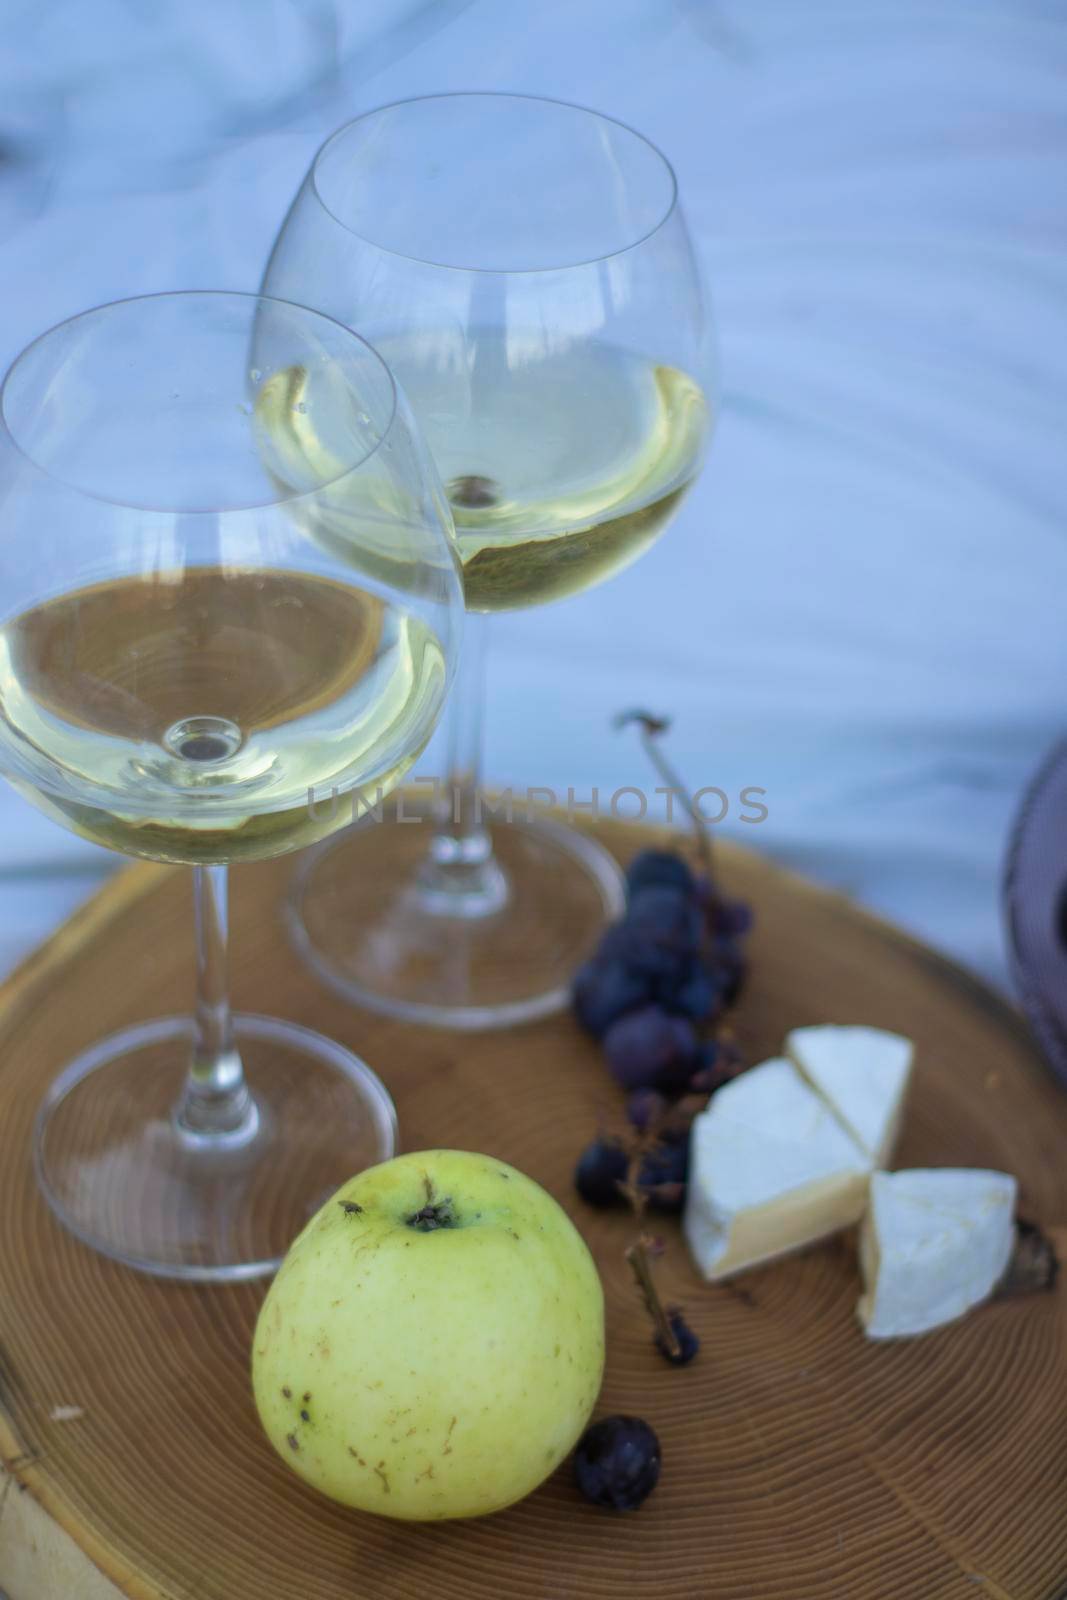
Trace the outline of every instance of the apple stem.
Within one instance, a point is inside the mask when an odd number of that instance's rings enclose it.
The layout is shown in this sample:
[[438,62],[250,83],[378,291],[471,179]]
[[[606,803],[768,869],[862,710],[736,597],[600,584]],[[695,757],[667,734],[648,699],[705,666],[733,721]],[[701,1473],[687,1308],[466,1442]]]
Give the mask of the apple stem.
[[437,1203],[430,1201],[418,1211],[406,1219],[407,1225],[417,1231],[426,1232],[454,1226],[455,1220],[451,1199],[447,1198]]
[[681,1346],[657,1291],[652,1273],[649,1247],[652,1242],[647,1234],[643,1233],[626,1251],[626,1257],[642,1295],[646,1307],[656,1327],[657,1333],[670,1359],[677,1359],[681,1353]]

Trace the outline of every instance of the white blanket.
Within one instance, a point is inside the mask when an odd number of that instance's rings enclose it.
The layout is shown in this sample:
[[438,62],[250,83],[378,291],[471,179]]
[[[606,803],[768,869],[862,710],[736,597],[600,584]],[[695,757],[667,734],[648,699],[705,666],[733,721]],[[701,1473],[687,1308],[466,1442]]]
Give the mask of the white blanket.
[[[717,303],[726,382],[718,443],[701,483],[660,545],[625,575],[581,598],[495,623],[489,691],[489,778],[589,794],[652,781],[633,738],[609,731],[611,713],[636,702],[677,717],[672,754],[694,786],[762,787],[769,818],[756,827],[727,818],[735,836],[858,896],[993,977],[1004,975],[997,883],[1007,826],[1027,775],[1062,726],[1067,695],[1067,450],[1066,102],[1067,12],[1056,0],[437,0],[267,0],[53,1],[8,0],[0,59],[0,363],[46,326],[81,307],[128,293],[194,286],[255,287],[272,237],[315,147],[330,128],[374,103],[443,88],[515,88],[590,103],[642,128],[671,156]],[[0,967],[6,967],[55,924],[113,860],[61,831],[6,789],[0,798]]]

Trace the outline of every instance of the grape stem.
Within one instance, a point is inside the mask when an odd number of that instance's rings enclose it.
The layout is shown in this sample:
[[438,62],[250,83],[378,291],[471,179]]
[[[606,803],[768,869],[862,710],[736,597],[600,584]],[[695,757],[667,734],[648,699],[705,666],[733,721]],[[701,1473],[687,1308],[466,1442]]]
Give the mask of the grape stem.
[[[674,1360],[681,1354],[681,1345],[663,1305],[654,1281],[651,1258],[654,1241],[642,1226],[636,1241],[626,1249],[625,1256],[630,1266],[648,1312],[656,1328],[658,1337],[669,1357]],[[654,1133],[646,1140],[639,1141],[638,1149],[631,1161],[626,1182],[618,1184],[640,1225],[643,1221],[648,1201],[637,1181],[642,1151],[656,1144],[656,1137]]]
[[670,792],[679,795],[694,829],[697,845],[709,883],[712,879],[713,862],[711,837],[706,822],[681,779],[664,754],[657,741],[671,726],[670,719],[642,710],[631,710],[617,714],[613,724],[618,730],[635,723],[639,727],[642,744],[651,763],[662,778]]
[[681,1345],[659,1296],[653,1277],[649,1252],[651,1241],[648,1235],[642,1232],[637,1239],[626,1251],[626,1259],[631,1268],[647,1309],[656,1327],[659,1339],[665,1351],[673,1361],[681,1355]]
[[[681,798],[693,828],[697,847],[709,885],[713,882],[712,842],[706,821],[680,777],[663,752],[658,742],[660,736],[670,729],[670,720],[643,710],[629,710],[614,717],[614,725],[618,730],[636,723],[647,758],[666,784],[668,792]],[[642,1229],[635,1242],[628,1247],[625,1254],[648,1312],[656,1328],[657,1342],[670,1361],[679,1361],[682,1354],[681,1344],[656,1288],[652,1270],[651,1251],[655,1241]],[[637,1181],[641,1150],[639,1146],[638,1156],[632,1162],[627,1182],[619,1185],[640,1223],[643,1219],[647,1201]],[[658,1130],[650,1130],[649,1144],[654,1144]]]

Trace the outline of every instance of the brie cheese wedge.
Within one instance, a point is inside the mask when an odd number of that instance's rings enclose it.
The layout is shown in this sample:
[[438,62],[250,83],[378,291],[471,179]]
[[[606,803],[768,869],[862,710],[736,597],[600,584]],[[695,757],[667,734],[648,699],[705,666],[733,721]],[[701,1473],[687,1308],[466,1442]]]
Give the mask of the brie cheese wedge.
[[714,1282],[808,1245],[857,1222],[866,1209],[871,1161],[821,1098],[802,1079],[790,1061],[778,1057],[749,1070],[717,1091],[706,1110],[694,1120],[684,1229],[691,1252],[704,1277]]
[[1013,1248],[1016,1181],[1004,1173],[967,1169],[922,1169],[872,1175],[870,1208],[860,1235],[860,1261],[865,1289],[856,1309],[869,1337],[879,1339],[919,1334],[956,1319],[989,1296],[1006,1269]]
[[827,1025],[801,1028],[788,1033],[784,1048],[811,1086],[826,1100],[855,1139],[866,1150],[876,1168],[889,1164],[898,1133],[912,1064],[913,1047],[909,1038],[872,1027]]

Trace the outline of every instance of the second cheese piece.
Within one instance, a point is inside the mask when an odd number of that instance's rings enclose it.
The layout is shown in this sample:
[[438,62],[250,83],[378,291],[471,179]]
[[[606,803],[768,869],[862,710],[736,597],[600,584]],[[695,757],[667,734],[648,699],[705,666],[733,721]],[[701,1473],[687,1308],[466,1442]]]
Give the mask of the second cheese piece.
[[1015,1178],[1001,1172],[968,1169],[921,1169],[873,1175],[870,1210],[860,1236],[860,1260],[866,1289],[856,1309],[870,1338],[888,1338],[919,1334],[954,1320],[989,1297],[1008,1265],[1014,1241]]
[[879,1169],[889,1164],[898,1131],[913,1058],[913,1043],[904,1036],[872,1027],[827,1025],[799,1028],[786,1035],[785,1050],[814,1089],[825,1098]]
[[752,1069],[720,1089],[692,1126],[690,1171],[684,1227],[690,1249],[705,1278],[715,1281],[803,1247],[858,1222],[866,1207],[871,1161],[822,1100],[802,1079],[790,1061],[776,1058]]

